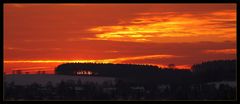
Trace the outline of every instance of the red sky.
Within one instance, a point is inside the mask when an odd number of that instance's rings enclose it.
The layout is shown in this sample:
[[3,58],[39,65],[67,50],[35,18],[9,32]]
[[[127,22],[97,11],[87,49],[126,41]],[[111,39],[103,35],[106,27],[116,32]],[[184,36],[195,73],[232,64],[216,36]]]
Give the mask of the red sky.
[[173,63],[179,67],[189,67],[194,64],[209,60],[228,59],[236,59],[236,4],[4,4],[4,72],[11,73],[11,69],[34,70],[47,70],[51,73],[58,64],[65,62],[100,62],[123,63],[152,64],[162,66]]

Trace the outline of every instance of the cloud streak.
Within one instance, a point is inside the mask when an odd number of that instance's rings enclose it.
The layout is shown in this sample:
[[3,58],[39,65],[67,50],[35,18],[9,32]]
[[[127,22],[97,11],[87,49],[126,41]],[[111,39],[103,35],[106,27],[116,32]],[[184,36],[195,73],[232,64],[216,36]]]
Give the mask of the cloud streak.
[[203,51],[203,53],[210,54],[236,54],[236,49],[220,49],[218,50],[207,50]]
[[89,62],[104,63],[121,63],[125,61],[138,60],[149,59],[160,58],[158,59],[170,58],[179,57],[181,56],[167,55],[147,55],[143,56],[130,57],[116,58],[110,59],[94,60],[11,60],[13,61],[9,60],[10,61],[6,60],[5,59],[4,63],[73,63],[71,62],[76,63],[84,63]]
[[12,47],[8,47],[6,48],[5,49],[5,50],[12,51],[26,51],[24,52],[32,51],[36,51],[34,52],[39,51],[59,51],[63,49],[59,48],[24,48]]
[[44,69],[49,69],[51,67],[21,67],[19,68],[13,68],[13,70],[30,70],[37,69],[35,70]]

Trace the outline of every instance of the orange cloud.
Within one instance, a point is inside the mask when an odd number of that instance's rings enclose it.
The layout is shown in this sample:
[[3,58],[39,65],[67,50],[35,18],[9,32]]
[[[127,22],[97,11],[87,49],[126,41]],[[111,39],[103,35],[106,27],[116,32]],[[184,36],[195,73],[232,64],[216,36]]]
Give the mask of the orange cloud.
[[219,54],[236,54],[236,49],[221,49],[219,50],[208,50],[202,51],[205,53]]
[[125,24],[112,26],[100,26],[89,29],[90,32],[96,33],[95,37],[91,38],[85,38],[91,40],[105,40],[120,41],[143,42],[162,42],[155,40],[162,39],[166,39],[171,38],[182,37],[187,38],[181,41],[185,42],[200,41],[202,41],[197,39],[200,37],[209,38],[216,37],[210,41],[218,42],[225,41],[235,41],[236,37],[236,11],[232,10],[225,10],[223,11],[219,11],[206,14],[181,14],[172,12],[170,13],[159,13],[153,12],[155,13],[143,13],[139,16],[129,21],[124,21]]

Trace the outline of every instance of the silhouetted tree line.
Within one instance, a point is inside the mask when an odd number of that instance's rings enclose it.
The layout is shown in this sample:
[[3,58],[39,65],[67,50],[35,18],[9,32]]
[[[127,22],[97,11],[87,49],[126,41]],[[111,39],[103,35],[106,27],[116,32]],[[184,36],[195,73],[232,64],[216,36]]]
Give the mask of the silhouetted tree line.
[[198,64],[193,65],[191,69],[178,69],[171,67],[167,68],[163,68],[151,65],[142,65],[128,64],[96,63],[70,63],[62,64],[57,67],[56,66],[55,72],[56,74],[69,75],[76,75],[76,72],[80,70],[90,70],[94,72],[94,76],[114,77],[122,80],[129,81],[146,83],[148,82],[152,84],[156,83],[177,84],[181,83],[184,84],[200,83],[204,82],[221,81],[227,80],[225,81],[232,81],[236,80],[236,60],[219,60],[215,61],[209,61]]
[[24,86],[16,85],[13,83],[4,83],[4,98],[7,100],[234,100],[236,96],[236,88],[230,87],[229,85],[221,84],[219,88],[215,87],[216,86],[208,82],[231,81],[236,81],[236,60],[219,60],[217,61],[211,61],[205,62],[198,64],[193,65],[191,70],[181,70],[173,68],[160,68],[156,66],[148,65],[117,64],[105,64],[85,63],[81,64],[77,63],[69,63],[60,65],[56,69],[56,74],[75,75],[74,72],[80,69],[78,68],[84,69],[91,70],[100,74],[95,74],[95,76],[115,77],[116,79],[115,84],[109,82],[105,82],[101,85],[93,83],[82,83],[80,80],[76,82],[72,81],[63,81],[54,86],[51,82],[43,86],[35,83]]

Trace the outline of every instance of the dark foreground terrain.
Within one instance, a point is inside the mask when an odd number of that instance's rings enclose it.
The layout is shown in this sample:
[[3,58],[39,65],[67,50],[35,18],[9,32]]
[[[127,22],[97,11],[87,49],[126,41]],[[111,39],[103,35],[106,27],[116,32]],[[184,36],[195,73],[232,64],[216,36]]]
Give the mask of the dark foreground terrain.
[[[150,76],[133,77],[129,74],[124,77],[124,75],[120,76],[104,77],[100,75],[98,76],[83,76],[85,77],[66,75],[4,75],[4,99],[7,100],[236,100],[236,60],[220,60],[218,61],[214,61],[204,62],[200,64],[193,65],[191,70],[180,70],[172,68],[160,69],[156,69],[159,71],[153,71],[154,73],[149,72],[148,75]],[[153,75],[152,77],[149,75]]]

